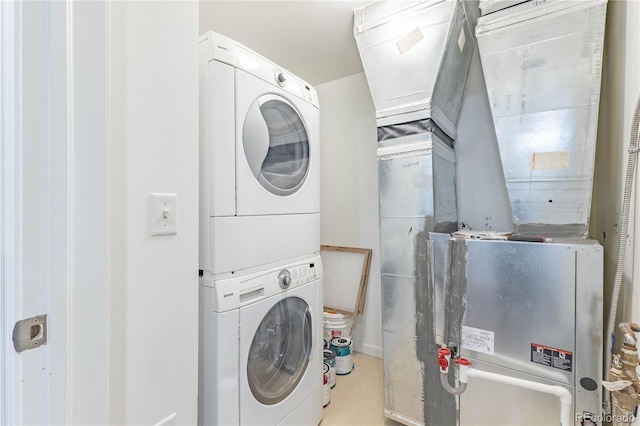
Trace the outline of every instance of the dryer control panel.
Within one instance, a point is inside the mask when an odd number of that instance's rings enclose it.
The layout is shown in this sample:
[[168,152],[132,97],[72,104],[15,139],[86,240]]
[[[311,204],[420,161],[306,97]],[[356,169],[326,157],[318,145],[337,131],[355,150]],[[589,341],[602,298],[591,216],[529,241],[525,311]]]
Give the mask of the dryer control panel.
[[250,73],[259,78],[269,83],[280,87],[290,93],[313,104],[316,108],[320,107],[316,90],[307,82],[275,64],[271,61],[245,46],[223,35],[210,31],[200,37],[202,60],[223,62]]

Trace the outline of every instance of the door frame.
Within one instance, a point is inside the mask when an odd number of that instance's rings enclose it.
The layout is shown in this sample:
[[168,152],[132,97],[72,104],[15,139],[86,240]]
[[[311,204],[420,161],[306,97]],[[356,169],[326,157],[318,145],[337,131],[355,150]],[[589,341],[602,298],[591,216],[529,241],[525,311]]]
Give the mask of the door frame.
[[0,424],[19,424],[21,385],[17,378],[22,367],[20,358],[16,356],[11,340],[14,319],[20,315],[20,298],[22,282],[21,271],[21,244],[22,240],[21,205],[22,182],[21,177],[21,134],[20,130],[21,116],[20,78],[21,74],[20,28],[21,2],[0,2],[0,22],[1,26],[0,43],[2,50],[0,57],[1,88],[2,98],[0,104],[0,128],[1,140],[0,153],[2,169],[0,176],[0,240],[2,255],[2,272],[0,276],[0,291],[3,297],[0,306],[0,317],[3,325],[0,329],[0,337],[3,343],[0,352],[0,372],[3,378],[0,384]]

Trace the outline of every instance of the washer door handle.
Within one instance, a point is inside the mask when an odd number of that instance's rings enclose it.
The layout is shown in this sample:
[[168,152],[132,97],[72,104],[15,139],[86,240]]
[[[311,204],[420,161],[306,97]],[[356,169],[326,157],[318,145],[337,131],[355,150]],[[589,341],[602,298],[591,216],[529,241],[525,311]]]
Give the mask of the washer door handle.
[[268,152],[270,144],[270,140],[269,131],[265,120],[261,112],[259,102],[254,102],[250,107],[246,115],[243,130],[243,140],[245,155],[250,169],[255,178],[259,178],[263,164]]

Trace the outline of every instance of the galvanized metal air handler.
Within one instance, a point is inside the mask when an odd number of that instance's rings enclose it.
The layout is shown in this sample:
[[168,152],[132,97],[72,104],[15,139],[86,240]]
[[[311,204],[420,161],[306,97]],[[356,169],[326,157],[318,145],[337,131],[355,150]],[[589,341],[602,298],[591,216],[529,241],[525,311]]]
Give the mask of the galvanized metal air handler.
[[440,387],[436,354],[442,339],[442,302],[442,285],[437,289],[433,266],[439,265],[444,273],[444,258],[434,262],[433,242],[428,235],[434,231],[449,234],[457,229],[454,139],[458,114],[475,43],[464,2],[453,0],[415,2],[377,2],[355,10],[354,33],[376,110],[377,119],[382,290],[382,309],[385,415],[406,424],[455,425],[457,416],[456,400]]
[[[602,301],[603,249],[596,241],[582,238],[557,238],[552,242],[542,243],[459,239],[449,242],[450,275],[446,282],[445,335],[461,356],[470,360],[474,368],[486,372],[566,388],[571,394],[571,424],[592,419],[596,423],[601,419],[602,329]],[[459,401],[460,425],[535,425],[560,424],[560,401],[556,396],[477,378],[470,380]]]

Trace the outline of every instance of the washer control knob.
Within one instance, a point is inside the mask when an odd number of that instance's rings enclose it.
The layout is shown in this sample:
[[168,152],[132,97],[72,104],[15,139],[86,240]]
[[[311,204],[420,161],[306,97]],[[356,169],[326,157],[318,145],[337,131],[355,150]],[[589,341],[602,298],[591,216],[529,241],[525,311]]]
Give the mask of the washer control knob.
[[276,78],[279,85],[284,86],[285,82],[286,84],[287,79],[286,75],[282,72],[281,71],[277,73]]
[[290,286],[292,281],[290,272],[287,270],[283,270],[279,273],[278,278],[279,284],[282,289],[286,289]]

